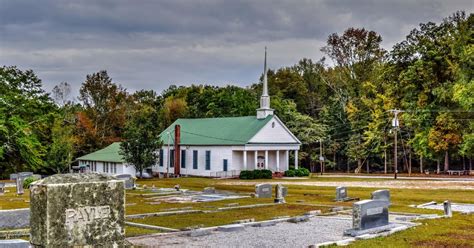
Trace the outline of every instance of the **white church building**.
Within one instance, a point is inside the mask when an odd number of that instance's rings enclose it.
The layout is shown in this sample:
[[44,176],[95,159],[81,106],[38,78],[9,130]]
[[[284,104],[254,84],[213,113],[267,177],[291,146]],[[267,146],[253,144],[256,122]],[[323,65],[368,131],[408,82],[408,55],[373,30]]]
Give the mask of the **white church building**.
[[[181,175],[189,175],[213,177],[238,176],[241,170],[268,169],[274,172],[282,172],[289,169],[290,163],[290,153],[294,153],[294,167],[298,168],[298,153],[301,143],[275,114],[274,110],[270,108],[270,98],[268,94],[268,89],[266,59],[266,50],[265,53],[263,91],[260,100],[260,108],[256,110],[256,116],[186,119],[178,119],[160,134],[163,145],[159,152],[159,162],[151,168],[152,172],[162,174],[169,173],[173,174],[175,170],[175,154],[179,154],[179,171]],[[79,166],[87,170],[109,174],[135,174],[135,168],[131,165],[127,164],[119,153],[120,144],[116,142],[101,150],[78,158]],[[178,125],[180,140],[177,146],[174,145],[175,129]],[[175,147],[179,148],[179,152],[175,152]]]
[[301,143],[275,114],[274,110],[270,108],[270,98],[268,94],[268,89],[266,59],[266,50],[265,53],[264,73],[263,82],[263,91],[260,101],[260,107],[256,112],[255,116],[213,118],[189,119],[178,119],[160,134],[163,145],[160,151],[160,157],[158,171],[162,173],[173,173],[175,162],[174,142],[175,134],[175,127],[179,124],[180,134],[179,148],[180,152],[180,174],[185,175],[208,176],[238,175],[241,170],[268,169],[274,172],[282,172],[289,169],[290,161],[290,153],[294,153],[294,166],[298,168],[298,153]]

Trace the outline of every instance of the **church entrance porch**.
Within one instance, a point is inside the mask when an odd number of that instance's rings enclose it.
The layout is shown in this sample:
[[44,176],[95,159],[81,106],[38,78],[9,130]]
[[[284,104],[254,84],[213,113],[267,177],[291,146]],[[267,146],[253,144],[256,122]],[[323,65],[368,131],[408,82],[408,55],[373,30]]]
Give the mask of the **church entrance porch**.
[[[253,150],[247,149],[249,150],[233,150],[233,163],[238,166],[243,170],[267,169],[276,172],[283,172],[289,169],[290,163],[293,164],[298,169],[298,149],[277,149]],[[290,153],[294,154],[294,162],[292,163],[290,161]]]

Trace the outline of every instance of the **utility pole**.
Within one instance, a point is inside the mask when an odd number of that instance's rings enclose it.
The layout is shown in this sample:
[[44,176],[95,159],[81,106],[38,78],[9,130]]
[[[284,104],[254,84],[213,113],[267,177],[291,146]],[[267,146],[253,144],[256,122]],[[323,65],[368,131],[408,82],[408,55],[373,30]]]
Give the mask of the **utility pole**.
[[394,179],[397,179],[398,169],[397,147],[397,133],[399,126],[398,114],[402,112],[404,112],[403,111],[396,109],[392,110],[388,110],[394,114],[394,118],[392,120],[392,126],[394,130]]
[[321,175],[323,175],[324,169],[324,164],[323,166],[324,160],[324,158],[322,154],[323,154],[322,141],[320,138],[320,154],[319,158],[320,162]]

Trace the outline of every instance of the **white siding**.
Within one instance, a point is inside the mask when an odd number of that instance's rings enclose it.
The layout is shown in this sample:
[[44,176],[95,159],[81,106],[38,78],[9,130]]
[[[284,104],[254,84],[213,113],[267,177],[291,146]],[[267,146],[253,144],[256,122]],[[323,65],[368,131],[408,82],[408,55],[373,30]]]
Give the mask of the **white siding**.
[[[100,161],[88,161],[80,160],[79,163],[81,165],[89,165],[89,172],[93,172],[105,174],[109,175],[128,174],[135,176],[135,169],[132,165],[128,165],[123,163],[119,163],[105,162],[109,165],[108,166],[106,171],[104,171],[104,162]],[[114,171],[114,163],[116,168]]]
[[255,136],[250,139],[249,143],[266,143],[270,144],[275,143],[299,143],[299,142],[284,125],[277,117],[273,117]]
[[[223,171],[223,160],[226,159],[228,160],[228,171],[235,170],[240,170],[240,165],[234,165],[232,155],[232,146],[186,146],[186,168],[181,168],[181,174],[184,175],[211,176],[211,172],[219,172]],[[159,172],[166,173],[167,168],[168,156],[168,150],[165,145],[163,148],[163,167],[158,166]],[[206,151],[211,151],[211,166],[210,170],[205,170],[206,164]],[[193,153],[194,149],[198,151],[198,169],[193,169]],[[173,173],[175,167],[170,167],[168,172]],[[184,146],[180,148],[184,151]]]

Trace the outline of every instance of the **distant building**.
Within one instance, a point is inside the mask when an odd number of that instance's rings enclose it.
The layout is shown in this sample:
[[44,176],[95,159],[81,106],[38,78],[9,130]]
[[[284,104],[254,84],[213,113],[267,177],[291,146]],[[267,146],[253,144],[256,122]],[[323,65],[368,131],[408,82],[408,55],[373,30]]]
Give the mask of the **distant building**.
[[126,174],[135,175],[136,171],[133,165],[126,163],[123,158],[119,153],[120,149],[120,142],[115,142],[110,145],[102,149],[78,158],[77,157],[79,169],[82,172],[95,172],[113,175],[122,174]]
[[160,134],[163,146],[160,152],[160,159],[157,172],[168,172],[173,173],[175,164],[174,139],[176,126],[180,125],[180,173],[185,175],[216,176],[228,174],[232,172],[236,174],[242,170],[269,169],[275,172],[281,172],[289,169],[289,152],[294,153],[295,160],[294,165],[298,168],[298,153],[301,143],[275,114],[274,110],[270,108],[270,98],[268,94],[266,59],[265,51],[263,90],[260,102],[260,107],[257,111],[256,116],[213,118],[191,119],[178,119]]

